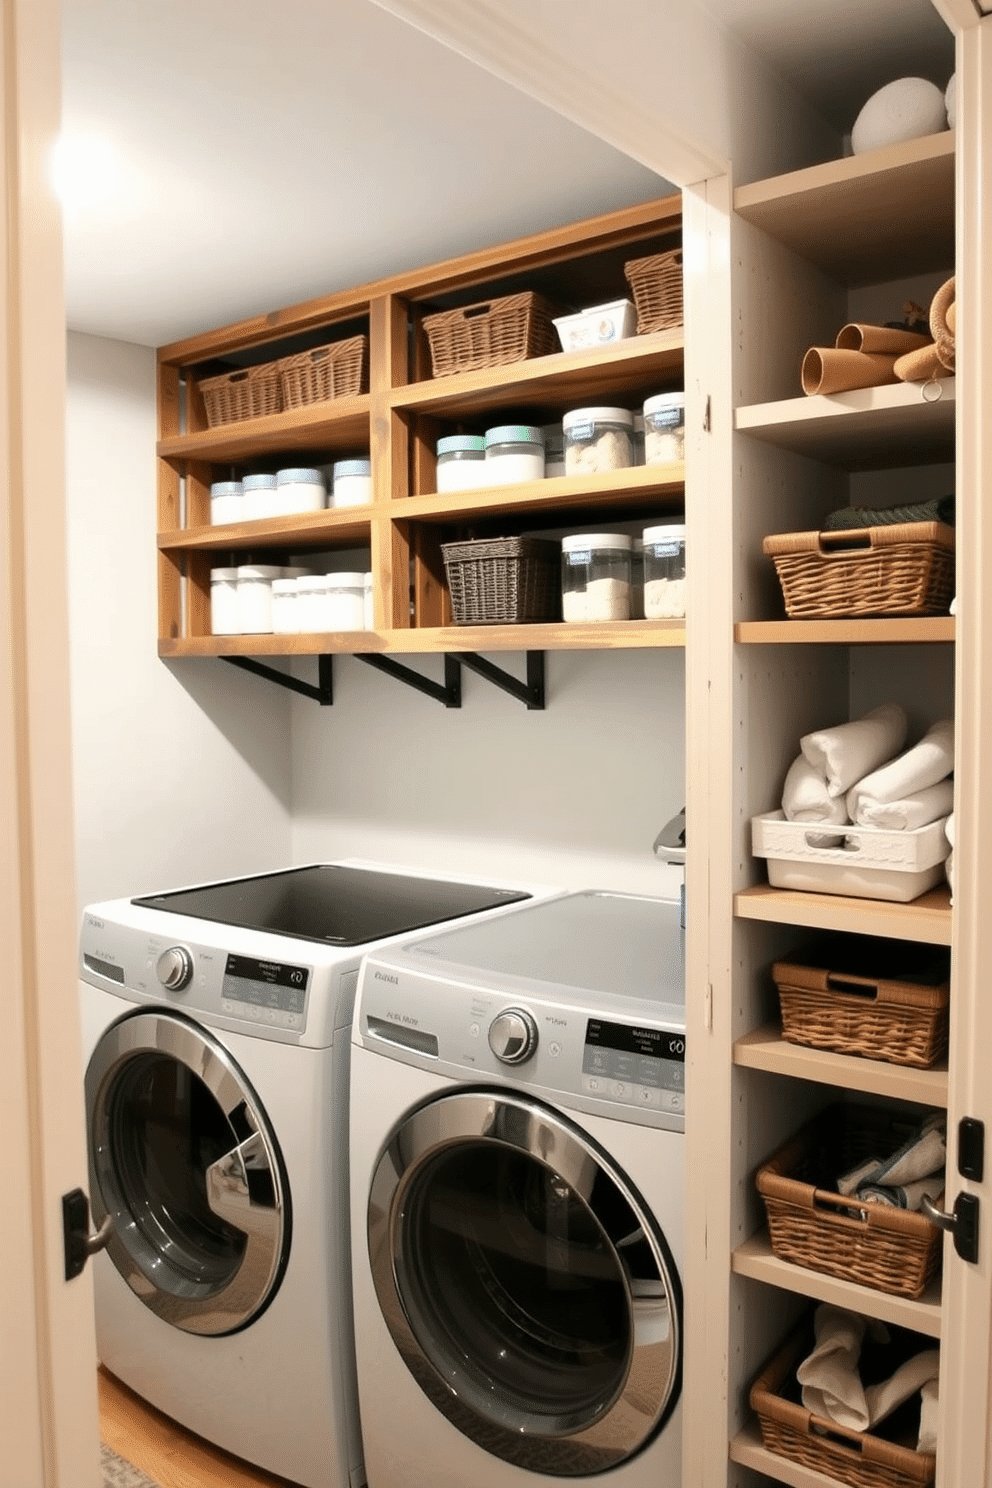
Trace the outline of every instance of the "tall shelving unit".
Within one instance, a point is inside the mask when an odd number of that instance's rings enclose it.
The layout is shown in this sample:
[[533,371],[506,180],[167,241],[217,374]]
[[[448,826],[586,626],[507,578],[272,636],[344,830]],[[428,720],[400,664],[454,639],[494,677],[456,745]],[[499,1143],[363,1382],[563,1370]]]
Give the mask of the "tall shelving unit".
[[[594,524],[639,523],[680,511],[685,501],[684,465],[643,467],[447,494],[436,493],[434,448],[439,435],[508,421],[550,423],[575,406],[608,403],[637,408],[647,395],[683,386],[684,335],[680,326],[587,351],[565,353],[432,379],[423,315],[531,288],[565,309],[629,294],[623,271],[624,260],[679,246],[682,200],[676,195],[317,300],[170,345],[159,351],[159,654],[164,657],[205,656],[248,658],[343,653],[413,653],[684,646],[684,622],[664,620],[614,623],[454,626],[440,545],[447,539],[509,532],[578,530]],[[360,632],[285,635],[213,636],[210,625],[209,568],[252,561],[278,563],[357,551],[374,576],[374,629]],[[368,393],[210,428],[199,389],[202,378],[359,333],[369,339]],[[372,459],[372,499],[369,505],[216,527],[209,524],[209,484],[286,464],[325,464],[337,456],[357,454]]]
[[[940,1278],[917,1301],[899,1298],[781,1261],[772,1253],[753,1173],[782,1142],[831,1101],[863,1097],[921,1110],[947,1108],[948,1064],[922,1070],[802,1048],[782,1041],[770,965],[813,933],[872,935],[931,945],[951,945],[951,912],[946,887],[906,905],[774,889],[750,851],[750,819],[779,802],[783,778],[805,732],[858,716],[877,703],[896,699],[908,708],[912,739],[953,709],[955,620],[951,619],[788,621],[761,538],[770,533],[816,529],[834,507],[945,495],[954,459],[955,385],[947,378],[924,394],[919,384],[900,384],[827,397],[802,397],[798,370],[806,346],[829,345],[847,320],[899,319],[909,283],[920,301],[954,270],[954,139],[946,134],[741,187],[734,194],[731,295],[735,304],[733,498],[727,563],[732,610],[715,680],[732,733],[732,807],[721,842],[710,830],[712,942],[726,952],[725,968],[716,969],[712,993],[731,1118],[715,1168],[725,1160],[729,1183],[713,1214],[728,1273],[722,1303],[728,1347],[728,1483],[750,1483],[746,1470],[804,1488],[831,1480],[764,1450],[747,1398],[750,1381],[809,1301],[826,1301],[940,1339],[942,1311]],[[922,495],[899,497],[903,481]],[[865,306],[885,304],[888,313],[865,313]]]

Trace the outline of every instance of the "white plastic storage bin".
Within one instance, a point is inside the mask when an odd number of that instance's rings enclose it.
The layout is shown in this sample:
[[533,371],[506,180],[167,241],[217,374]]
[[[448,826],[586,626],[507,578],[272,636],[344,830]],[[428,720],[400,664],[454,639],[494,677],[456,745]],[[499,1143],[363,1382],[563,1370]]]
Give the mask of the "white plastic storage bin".
[[569,411],[563,418],[566,475],[601,473],[629,467],[633,464],[633,414],[627,409],[608,407],[589,407]]
[[636,310],[633,302],[625,298],[615,301],[587,308],[570,315],[553,319],[563,350],[568,351],[594,348],[633,336],[636,328]]
[[787,821],[781,811],[764,813],[752,819],[752,854],[766,858],[769,882],[773,887],[907,903],[944,880],[943,865],[950,850],[942,819],[913,830],[894,830],[850,825],[844,826]]

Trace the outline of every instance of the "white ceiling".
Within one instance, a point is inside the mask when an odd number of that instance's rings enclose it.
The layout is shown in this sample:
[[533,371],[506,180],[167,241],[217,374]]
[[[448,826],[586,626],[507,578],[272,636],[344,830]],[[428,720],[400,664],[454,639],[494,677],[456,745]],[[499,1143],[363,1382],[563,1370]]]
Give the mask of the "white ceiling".
[[[151,345],[525,233],[666,194],[670,185],[614,149],[365,0],[64,0],[63,127],[67,136],[101,146],[105,178],[67,207],[65,229],[67,316],[74,330]],[[954,64],[950,38],[925,0],[700,0],[796,85],[842,133],[873,89],[897,75],[921,73],[944,85]],[[606,7],[611,23],[631,0]]]

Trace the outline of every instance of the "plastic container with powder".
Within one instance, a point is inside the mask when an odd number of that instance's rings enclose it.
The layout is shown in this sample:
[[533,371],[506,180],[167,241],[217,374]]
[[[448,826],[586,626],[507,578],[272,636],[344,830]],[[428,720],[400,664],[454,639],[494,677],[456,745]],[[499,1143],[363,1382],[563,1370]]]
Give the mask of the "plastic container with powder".
[[630,620],[631,615],[631,569],[632,539],[624,534],[595,533],[570,536],[562,539],[562,579],[563,621],[571,623]]

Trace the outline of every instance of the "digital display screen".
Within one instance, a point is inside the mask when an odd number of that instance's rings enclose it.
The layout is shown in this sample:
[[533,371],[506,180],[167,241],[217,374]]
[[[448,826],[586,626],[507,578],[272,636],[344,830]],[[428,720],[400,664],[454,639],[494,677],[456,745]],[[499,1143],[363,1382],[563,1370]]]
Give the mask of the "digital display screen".
[[586,1047],[613,1051],[620,1053],[685,1063],[685,1035],[681,1033],[615,1023],[600,1019],[591,1019],[587,1021],[586,1036]]
[[226,961],[222,995],[229,999],[298,1014],[303,1014],[310,974],[310,968],[283,963],[278,963],[240,955],[229,954]]

